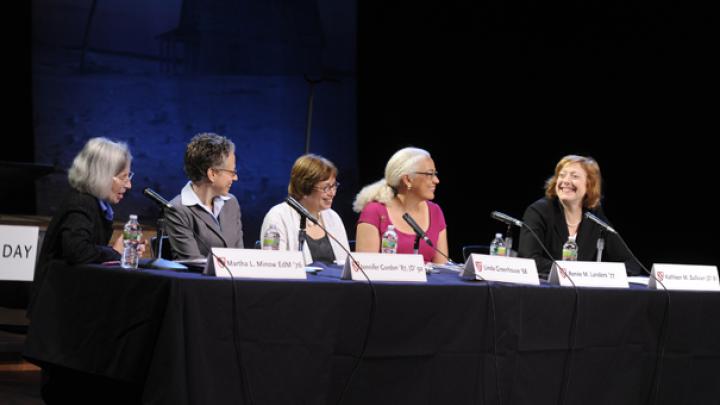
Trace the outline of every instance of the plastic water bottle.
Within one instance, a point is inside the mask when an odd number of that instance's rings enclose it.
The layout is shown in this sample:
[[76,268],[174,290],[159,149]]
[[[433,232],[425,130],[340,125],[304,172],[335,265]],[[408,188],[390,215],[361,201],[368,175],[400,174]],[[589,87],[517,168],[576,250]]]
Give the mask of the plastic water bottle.
[[397,251],[397,243],[398,237],[396,232],[394,229],[394,225],[388,225],[386,232],[382,236],[381,248],[381,252],[384,253],[395,254]]
[[503,237],[501,233],[496,233],[494,238],[490,245],[490,252],[489,250],[490,255],[505,256],[506,254],[506,249]]
[[131,214],[127,223],[124,225],[123,238],[124,247],[121,260],[121,267],[128,269],[137,269],[139,261],[138,246],[142,236],[142,231],[137,219],[137,215]]
[[279,250],[280,244],[280,233],[274,224],[271,224],[266,230],[263,236],[262,243],[262,250]]
[[563,245],[562,254],[562,260],[567,261],[577,261],[577,257],[578,247],[575,241],[576,236],[569,236],[568,241]]

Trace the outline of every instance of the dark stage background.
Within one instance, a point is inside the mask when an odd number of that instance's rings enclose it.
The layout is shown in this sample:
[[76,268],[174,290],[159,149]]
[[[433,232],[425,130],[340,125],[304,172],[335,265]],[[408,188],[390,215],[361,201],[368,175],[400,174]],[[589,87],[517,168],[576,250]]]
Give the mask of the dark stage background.
[[[338,163],[343,185],[334,204],[352,235],[357,216],[349,208],[358,188],[381,177],[385,162],[395,150],[411,144],[431,151],[442,180],[435,199],[445,210],[452,257],[460,261],[463,243],[488,244],[494,232],[506,229],[489,219],[489,211],[500,210],[520,218],[525,207],[542,195],[543,184],[559,158],[572,152],[597,158],[604,175],[605,212],[646,266],[656,262],[719,264],[715,190],[718,184],[714,140],[718,131],[712,105],[718,91],[710,10],[667,2],[580,2],[530,3],[451,1],[430,3],[363,1],[165,1],[149,4],[139,1],[37,1],[18,7],[11,14],[32,22],[30,41],[22,42],[28,31],[3,33],[19,41],[12,53],[11,81],[20,83],[7,112],[14,129],[5,134],[20,146],[0,148],[0,160],[51,165],[59,171],[36,180],[25,170],[3,169],[4,196],[0,213],[51,215],[65,183],[63,171],[88,137],[101,136],[128,140],[134,153],[134,193],[118,207],[119,219],[134,211],[151,224],[158,212],[139,192],[148,185],[170,198],[183,187],[182,150],[193,133],[207,130],[220,132],[235,140],[241,176],[233,191],[242,203],[247,245],[255,241],[264,212],[284,196],[290,165],[303,151],[309,86],[303,77],[331,79],[316,86],[311,149]],[[96,6],[87,38],[84,32],[93,2]]]
[[717,173],[715,139],[719,130],[712,106],[718,87],[709,9],[668,2],[559,2],[547,3],[450,1],[429,3],[363,2],[359,15],[359,104],[359,159],[362,184],[381,176],[383,164],[395,149],[411,144],[429,149],[441,174],[436,199],[445,210],[452,256],[458,260],[463,243],[489,244],[494,232],[506,229],[489,218],[490,211],[499,210],[520,218],[526,206],[542,196],[544,180],[551,175],[555,164],[565,154],[593,155],[599,162],[604,178],[604,208],[609,218],[646,267],[655,262],[719,264],[716,208]]

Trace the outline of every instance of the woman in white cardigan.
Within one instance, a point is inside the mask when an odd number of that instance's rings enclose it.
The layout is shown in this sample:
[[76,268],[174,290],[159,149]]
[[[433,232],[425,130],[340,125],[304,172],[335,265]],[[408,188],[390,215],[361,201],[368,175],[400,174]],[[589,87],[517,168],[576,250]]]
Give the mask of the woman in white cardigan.
[[[336,237],[345,248],[350,249],[345,228],[341,218],[331,207],[339,185],[336,179],[337,175],[337,169],[332,162],[320,156],[312,154],[307,154],[298,158],[292,168],[287,193],[301,203],[332,235]],[[280,234],[279,250],[298,251],[299,247],[300,214],[284,202],[275,206],[266,214],[261,228],[260,239],[262,241],[266,231],[273,225]],[[306,241],[303,247],[303,255],[306,262],[343,263],[347,257],[345,251],[318,226],[309,221],[306,225]]]

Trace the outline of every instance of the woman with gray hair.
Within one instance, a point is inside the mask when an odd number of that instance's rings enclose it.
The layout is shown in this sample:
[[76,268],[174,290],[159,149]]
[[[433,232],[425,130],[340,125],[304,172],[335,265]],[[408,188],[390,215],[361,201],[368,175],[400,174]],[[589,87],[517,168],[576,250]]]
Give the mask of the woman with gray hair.
[[[398,151],[391,157],[386,166],[384,178],[363,188],[357,196],[353,208],[360,215],[356,230],[356,252],[380,252],[381,239],[389,225],[393,225],[398,235],[397,253],[413,253],[415,234],[413,230],[403,219],[403,214],[408,213],[425,232],[437,249],[446,254],[448,250],[446,223],[440,206],[432,202],[439,179],[434,162],[429,153],[423,149],[408,147]],[[422,241],[419,250],[426,262],[443,263],[447,261],[444,256]]]
[[98,263],[120,259],[123,247],[123,238],[119,236],[112,246],[108,245],[112,235],[113,210],[111,205],[117,204],[123,199],[125,192],[131,188],[133,174],[130,170],[132,156],[126,144],[100,137],[90,139],[74,160],[68,174],[68,179],[72,190],[51,220],[44,238],[34,277],[34,289],[36,294],[44,278],[48,263],[53,260],[62,260],[70,264]]
[[[113,205],[119,203],[132,186],[131,155],[125,143],[112,141],[105,138],[91,138],[74,160],[68,174],[68,179],[72,189],[55,214],[48,227],[36,268],[31,297],[28,308],[28,317],[32,317],[34,307],[43,300],[44,294],[58,294],[58,291],[43,290],[43,282],[52,271],[63,271],[56,264],[76,265],[119,260],[123,247],[123,236],[118,237],[112,246],[108,245],[113,233]],[[103,377],[75,371],[59,365],[43,364],[42,398],[47,403],[130,403],[140,397],[136,387]],[[69,294],[66,299],[82,299],[82,288],[76,286],[79,291],[75,293],[70,289],[60,293]],[[144,252],[144,244],[139,244],[140,253]]]

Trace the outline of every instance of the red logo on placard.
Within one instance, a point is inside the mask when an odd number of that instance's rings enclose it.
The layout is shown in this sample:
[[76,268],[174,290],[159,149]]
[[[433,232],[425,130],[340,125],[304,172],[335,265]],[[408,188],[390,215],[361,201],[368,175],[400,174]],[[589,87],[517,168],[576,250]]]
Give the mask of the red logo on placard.
[[481,261],[476,261],[475,263],[475,267],[477,272],[482,272],[483,270],[483,265]]
[[659,281],[663,281],[664,279],[664,271],[659,271],[655,273]]
[[565,271],[562,267],[558,266],[558,271],[561,276],[561,277],[565,278],[569,278],[568,277]]

